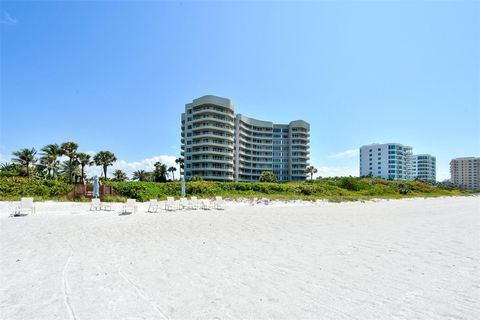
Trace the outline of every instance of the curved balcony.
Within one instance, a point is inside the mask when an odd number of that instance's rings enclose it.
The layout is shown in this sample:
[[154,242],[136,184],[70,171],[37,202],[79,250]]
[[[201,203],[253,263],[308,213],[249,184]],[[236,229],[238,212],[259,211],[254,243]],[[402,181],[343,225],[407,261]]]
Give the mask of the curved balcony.
[[197,174],[192,174],[192,176],[194,175],[198,175],[202,177],[203,179],[207,180],[211,180],[228,181],[232,181],[234,180],[233,175],[223,174],[224,175],[210,174],[199,173]]
[[233,126],[229,127],[216,125],[209,123],[205,124],[204,124],[193,126],[192,128],[192,132],[195,132],[200,130],[204,130],[206,129],[220,131],[224,132],[228,132],[232,134],[233,136],[234,132]]
[[193,139],[212,138],[222,140],[229,141],[233,143],[234,142],[234,138],[233,136],[219,135],[208,133],[210,134],[200,134],[192,136]]
[[232,113],[224,111],[221,111],[213,109],[208,109],[204,108],[206,109],[194,110],[192,110],[192,116],[204,114],[215,114],[228,117],[231,118],[232,122],[234,121],[234,116]]
[[220,159],[208,158],[206,159],[193,159],[188,162],[191,162],[192,164],[201,163],[217,163],[228,164],[233,165],[233,159],[230,160],[226,159]]
[[227,149],[232,150],[234,150],[234,145],[232,144],[227,144],[211,142],[201,142],[193,143],[192,141],[192,146],[199,147],[218,147]]
[[[226,150],[226,151],[205,150],[200,150],[198,151],[192,151],[191,154],[198,155],[218,155],[227,156],[231,156],[231,151]],[[233,162],[233,158],[232,156],[232,160]]]
[[231,125],[232,127],[234,126],[234,122],[231,120],[226,119],[222,119],[212,116],[203,116],[203,117],[195,119],[191,119],[193,120],[191,122],[193,126],[195,123],[202,122],[214,122],[218,123]]
[[[273,144],[272,140],[268,141],[260,142],[250,141],[246,139],[241,135],[239,137],[239,141],[243,142],[247,144],[263,145],[267,145],[271,146]],[[264,139],[261,140],[268,140],[268,138]]]
[[253,133],[264,134],[272,134],[273,136],[273,128],[270,130],[269,130],[265,128],[265,130],[257,130],[251,129],[247,127],[246,126],[241,120],[239,123],[240,124],[240,128],[238,129],[246,131]]
[[222,168],[211,166],[203,166],[201,167],[192,167],[191,170],[193,172],[210,171],[225,172],[229,172],[233,173],[234,170],[233,167],[227,168]]
[[254,170],[265,171],[272,171],[272,166],[268,167],[260,167],[245,165],[241,165],[239,169],[243,170],[246,169]]

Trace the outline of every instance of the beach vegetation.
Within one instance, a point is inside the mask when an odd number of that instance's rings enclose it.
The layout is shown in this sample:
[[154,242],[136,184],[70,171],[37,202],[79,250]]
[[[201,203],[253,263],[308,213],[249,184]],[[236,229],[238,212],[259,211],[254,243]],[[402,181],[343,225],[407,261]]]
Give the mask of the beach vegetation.
[[154,168],[155,168],[153,173],[154,181],[157,182],[166,182],[167,180],[167,165],[160,163],[162,162],[157,162],[154,164]]
[[118,169],[113,172],[113,181],[123,182],[128,180],[128,178],[127,174],[123,171],[119,169]]
[[148,181],[150,180],[150,176],[148,172],[144,170],[138,170],[133,172],[132,180],[144,181]]
[[78,162],[80,166],[81,170],[81,175],[82,179],[85,178],[86,178],[85,173],[85,168],[86,166],[90,166],[94,164],[94,160],[93,162],[91,158],[91,155],[88,154],[83,152],[79,152],[77,156]]
[[77,163],[77,154],[78,144],[70,141],[71,142],[66,142],[62,143],[60,147],[61,149],[61,155],[67,156],[68,158],[68,162],[66,162],[64,166],[63,171],[68,174],[68,180],[71,184],[73,182],[73,178],[74,174],[76,171],[74,167]]
[[56,178],[57,174],[60,167],[60,162],[58,158],[62,155],[62,150],[59,145],[55,143],[56,144],[49,144],[39,150],[41,151],[40,156],[41,154],[40,162],[45,168],[47,170],[47,174],[46,178],[51,179]]
[[277,182],[277,178],[276,177],[273,173],[274,172],[268,171],[263,171],[259,179],[259,182]]
[[179,171],[180,179],[182,175],[184,170],[184,158],[178,157],[180,158],[175,159],[175,163],[178,165],[180,170]]
[[313,175],[319,171],[313,166],[308,166],[305,171],[306,174],[310,174],[310,180],[313,180]]
[[[228,198],[251,198],[292,199],[340,201],[365,200],[376,198],[394,199],[408,197],[421,197],[467,195],[472,193],[451,188],[448,184],[448,188],[415,181],[392,181],[376,178],[342,177],[338,178],[325,178],[317,179],[312,182],[286,183],[262,182],[226,182],[204,181],[187,181],[186,186],[186,196],[210,197],[221,196]],[[21,177],[0,176],[0,199],[5,200],[17,199],[23,196],[33,196],[39,199],[52,199],[63,200],[73,188],[67,181]],[[118,197],[122,198],[133,198],[139,201],[147,201],[151,199],[165,199],[169,196],[180,197],[181,193],[181,182],[177,181],[161,183],[150,181],[121,181],[107,180],[103,182],[113,187]]]
[[117,161],[117,159],[113,152],[107,151],[100,151],[95,155],[93,159],[94,163],[98,166],[101,166],[103,169],[103,176],[106,181],[107,177],[107,170],[109,166],[113,165],[113,163]]
[[29,148],[25,148],[15,152],[13,152],[14,159],[13,157],[12,160],[13,162],[19,164],[25,168],[26,176],[30,178],[30,172],[31,170],[30,165],[34,164],[37,160],[36,156],[37,152],[35,148],[27,149]]
[[172,176],[172,180],[175,180],[175,171],[177,171],[176,167],[172,166],[170,166],[167,171],[168,171],[171,176]]

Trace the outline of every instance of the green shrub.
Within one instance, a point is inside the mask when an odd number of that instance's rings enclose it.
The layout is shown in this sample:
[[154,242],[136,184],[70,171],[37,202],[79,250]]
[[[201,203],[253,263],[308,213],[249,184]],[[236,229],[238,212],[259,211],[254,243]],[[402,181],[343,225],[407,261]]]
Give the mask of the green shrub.
[[190,195],[208,195],[210,196],[215,194],[216,193],[216,189],[214,183],[210,183],[202,181],[193,181],[195,182],[191,182],[187,183],[186,188],[186,193]]
[[339,180],[338,184],[341,188],[352,191],[357,191],[361,190],[361,186],[357,178],[349,177],[343,177]]
[[20,197],[33,197],[39,199],[44,199],[64,197],[72,190],[72,185],[59,181],[30,178],[20,177],[0,177],[0,199],[9,200],[17,199]]

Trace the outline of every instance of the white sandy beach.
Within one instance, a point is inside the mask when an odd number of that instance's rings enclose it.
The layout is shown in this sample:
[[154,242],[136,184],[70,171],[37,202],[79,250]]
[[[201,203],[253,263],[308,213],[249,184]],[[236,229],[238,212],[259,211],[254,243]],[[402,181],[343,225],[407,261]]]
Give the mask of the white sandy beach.
[[138,214],[118,216],[122,204],[114,204],[114,212],[90,212],[86,203],[37,202],[37,215],[9,218],[14,202],[0,202],[1,284],[0,319],[480,319],[480,197],[459,197],[454,198],[414,199],[356,203],[327,204],[283,203],[250,206],[244,203],[228,203],[226,210],[145,213],[147,204],[140,204]]

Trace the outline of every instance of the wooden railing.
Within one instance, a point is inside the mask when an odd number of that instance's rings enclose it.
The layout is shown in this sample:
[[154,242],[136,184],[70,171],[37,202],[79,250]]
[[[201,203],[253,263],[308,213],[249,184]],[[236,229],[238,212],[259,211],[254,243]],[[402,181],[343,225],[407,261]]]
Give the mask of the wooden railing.
[[[93,198],[93,184],[89,183],[77,183],[73,186],[73,190],[67,196],[72,199],[77,199],[82,197],[87,198]],[[100,185],[100,198],[102,198],[106,196],[114,196],[117,194],[116,193],[112,186],[104,185]]]

